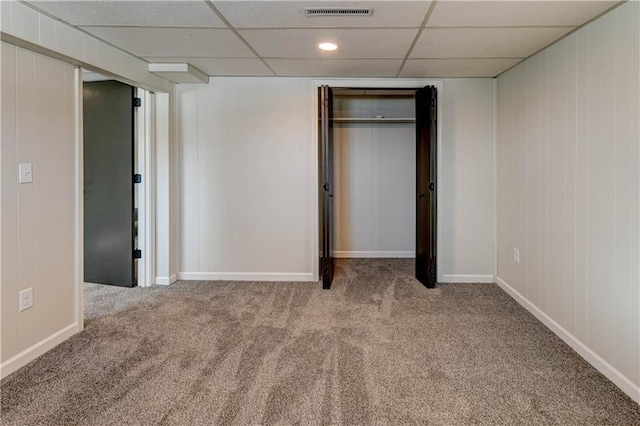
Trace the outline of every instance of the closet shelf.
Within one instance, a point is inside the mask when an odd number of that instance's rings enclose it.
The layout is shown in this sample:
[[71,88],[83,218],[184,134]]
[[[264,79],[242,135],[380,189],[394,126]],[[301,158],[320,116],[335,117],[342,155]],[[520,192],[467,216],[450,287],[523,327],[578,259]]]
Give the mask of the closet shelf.
[[390,118],[386,117],[384,118],[335,118],[331,119],[335,122],[352,123],[359,123],[357,122],[364,123],[382,122],[391,123],[414,123],[416,118]]

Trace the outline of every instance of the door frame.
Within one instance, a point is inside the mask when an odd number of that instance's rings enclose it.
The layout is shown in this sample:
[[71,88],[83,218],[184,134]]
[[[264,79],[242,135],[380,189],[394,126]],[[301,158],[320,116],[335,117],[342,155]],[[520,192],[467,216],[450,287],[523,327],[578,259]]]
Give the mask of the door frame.
[[155,203],[154,190],[155,178],[155,97],[153,93],[135,86],[135,96],[141,99],[141,106],[134,109],[135,141],[134,139],[135,148],[134,165],[135,173],[142,175],[142,183],[135,186],[136,201],[135,205],[138,209],[138,243],[136,248],[142,250],[142,256],[138,261],[138,287],[151,287],[155,282],[155,211],[153,207]]
[[[74,101],[74,112],[75,124],[74,129],[75,185],[75,204],[74,209],[75,219],[75,257],[76,265],[74,277],[75,281],[75,320],[78,332],[84,330],[84,208],[83,131],[83,69],[99,73],[127,84],[131,83],[118,77],[86,66],[82,67],[75,68]],[[140,143],[138,148],[144,150],[144,165],[145,173],[142,186],[145,193],[144,200],[144,219],[145,245],[140,249],[147,253],[147,260],[144,266],[145,275],[144,284],[139,281],[138,286],[142,287],[156,284],[156,184],[156,100],[155,93],[145,89],[143,101],[144,114],[140,117],[144,123],[135,122],[138,128],[144,127],[145,136],[143,141],[138,138],[140,134],[136,134],[136,143]],[[136,169],[138,164],[136,158]],[[133,86],[137,88],[134,82]]]
[[[319,114],[318,105],[318,88],[323,85],[327,85],[333,88],[342,87],[354,88],[407,89],[418,89],[427,86],[434,86],[438,91],[437,104],[437,194],[443,194],[443,152],[442,141],[444,88],[443,80],[425,79],[366,78],[350,79],[345,78],[341,79],[312,79],[313,119],[312,123],[317,123]],[[317,195],[311,198],[313,217],[312,238],[311,263],[316,282],[320,280],[319,271],[320,239],[318,226],[319,220],[319,203]],[[438,196],[436,234],[437,258],[436,272],[437,281],[441,283],[443,276],[443,242],[442,238],[444,225],[443,205],[442,198]],[[311,172],[311,180],[314,184],[313,188],[316,192],[319,184],[318,167],[318,125],[312,126],[313,157]]]

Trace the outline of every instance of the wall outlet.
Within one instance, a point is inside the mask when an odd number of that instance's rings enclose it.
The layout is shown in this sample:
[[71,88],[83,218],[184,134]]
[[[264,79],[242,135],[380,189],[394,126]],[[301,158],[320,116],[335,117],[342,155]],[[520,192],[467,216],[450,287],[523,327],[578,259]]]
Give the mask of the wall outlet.
[[520,254],[519,249],[515,248],[514,249],[513,256],[514,262],[519,264],[520,262]]
[[26,289],[19,292],[19,310],[20,312],[30,308],[33,307],[34,302],[33,295],[33,287]]

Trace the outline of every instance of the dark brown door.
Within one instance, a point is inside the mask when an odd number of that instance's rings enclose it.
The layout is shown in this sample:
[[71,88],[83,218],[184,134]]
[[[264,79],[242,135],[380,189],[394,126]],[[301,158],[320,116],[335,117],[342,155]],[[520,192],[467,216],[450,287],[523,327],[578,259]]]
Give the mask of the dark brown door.
[[318,93],[319,105],[319,132],[319,201],[320,271],[320,275],[323,285],[323,289],[330,289],[333,278],[335,262],[332,253],[332,244],[331,240],[333,216],[333,122],[333,94],[330,86],[321,86]]
[[437,113],[436,109],[437,101],[437,95],[436,88],[431,85],[416,91],[415,97],[416,105],[416,240],[416,267],[415,276],[422,284],[429,288],[435,287],[436,281],[436,264],[437,176]]
[[134,87],[115,81],[84,82],[83,90],[84,150],[84,280],[88,282],[128,287],[135,287],[134,232],[134,202],[133,163],[134,147],[133,143],[134,129]]

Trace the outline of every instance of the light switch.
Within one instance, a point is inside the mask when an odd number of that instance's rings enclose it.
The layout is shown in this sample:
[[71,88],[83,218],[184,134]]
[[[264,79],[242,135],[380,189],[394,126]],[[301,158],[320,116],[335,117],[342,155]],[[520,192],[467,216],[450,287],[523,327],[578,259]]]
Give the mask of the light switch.
[[23,164],[19,164],[19,182],[22,183],[29,183],[33,182],[32,166],[33,165],[29,163],[25,163]]

